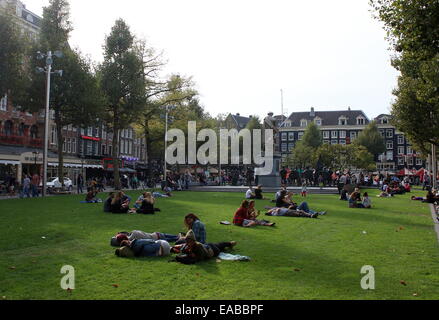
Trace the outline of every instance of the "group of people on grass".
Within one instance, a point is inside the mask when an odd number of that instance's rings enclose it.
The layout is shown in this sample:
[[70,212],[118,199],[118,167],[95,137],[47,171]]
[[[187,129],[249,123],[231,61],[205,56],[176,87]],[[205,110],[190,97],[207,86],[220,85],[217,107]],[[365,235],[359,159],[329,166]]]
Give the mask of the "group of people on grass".
[[155,199],[154,195],[158,195],[165,196],[165,195],[147,192],[142,193],[135,202],[132,208],[130,208],[130,204],[132,199],[122,191],[116,192],[110,192],[108,198],[104,202],[104,212],[116,214],[132,214],[136,213],[141,214],[153,214],[160,211],[160,209],[155,207]]
[[362,208],[371,209],[372,207],[372,202],[367,192],[363,193],[363,198],[361,197],[361,193],[359,188],[355,188],[353,192],[350,195],[346,189],[344,189],[341,195],[339,200],[348,201],[349,208]]
[[[187,233],[180,233],[177,235],[173,235],[159,232],[149,233],[143,231],[135,230],[131,232],[120,232],[111,239],[111,245],[119,247],[114,253],[119,257],[125,257],[129,258],[138,257],[158,257],[169,256],[176,253],[175,259],[171,260],[185,264],[194,264],[201,261],[216,257],[227,248],[232,248],[238,244],[234,241],[214,243],[206,243],[206,230],[204,225],[195,214],[191,213],[184,217],[184,224],[188,230]],[[174,242],[174,245],[169,244]]]

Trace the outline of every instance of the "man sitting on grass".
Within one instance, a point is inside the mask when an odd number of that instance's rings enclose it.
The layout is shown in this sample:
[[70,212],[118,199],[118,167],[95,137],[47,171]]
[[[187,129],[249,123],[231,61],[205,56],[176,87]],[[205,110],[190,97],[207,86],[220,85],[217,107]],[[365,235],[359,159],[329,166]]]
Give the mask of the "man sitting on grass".
[[203,244],[195,241],[195,236],[193,232],[189,231],[186,236],[186,243],[182,245],[177,245],[171,248],[171,252],[180,254],[175,257],[175,261],[185,264],[194,264],[201,261],[210,259],[217,256],[227,248],[232,248],[238,244],[234,241],[229,242],[213,243]]

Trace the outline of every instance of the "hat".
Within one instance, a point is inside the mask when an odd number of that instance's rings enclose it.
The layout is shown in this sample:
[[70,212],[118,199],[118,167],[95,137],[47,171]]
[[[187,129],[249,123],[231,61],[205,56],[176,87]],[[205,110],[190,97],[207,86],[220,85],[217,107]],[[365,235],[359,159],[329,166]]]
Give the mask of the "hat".
[[162,256],[166,256],[170,255],[171,247],[169,243],[167,241],[163,240],[159,240],[155,242],[158,243],[161,245],[162,251],[163,252]]
[[186,235],[186,240],[191,240],[196,241],[196,238],[194,232],[191,230],[189,230]]
[[126,246],[116,250],[119,250],[119,257],[123,257],[130,258],[134,257],[134,253],[131,249],[130,247],[126,247]]
[[123,234],[119,233],[116,237],[117,241],[120,243],[124,240],[129,240],[126,234]]

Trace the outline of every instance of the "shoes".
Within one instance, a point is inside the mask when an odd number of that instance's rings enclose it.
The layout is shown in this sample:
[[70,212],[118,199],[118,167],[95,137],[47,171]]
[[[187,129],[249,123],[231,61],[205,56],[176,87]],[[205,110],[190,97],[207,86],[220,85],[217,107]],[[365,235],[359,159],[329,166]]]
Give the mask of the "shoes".
[[319,212],[319,215],[325,215],[328,213],[325,211],[321,212]]
[[312,213],[311,218],[318,218],[319,214],[317,213],[313,214]]

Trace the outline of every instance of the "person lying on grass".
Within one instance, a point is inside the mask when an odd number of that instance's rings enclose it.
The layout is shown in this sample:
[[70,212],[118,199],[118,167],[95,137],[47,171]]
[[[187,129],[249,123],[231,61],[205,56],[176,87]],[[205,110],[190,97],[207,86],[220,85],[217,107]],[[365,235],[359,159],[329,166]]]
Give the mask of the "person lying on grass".
[[117,235],[113,237],[111,242],[113,246],[120,246],[123,240],[127,240],[131,241],[145,239],[157,241],[158,240],[164,240],[168,242],[174,242],[178,241],[181,237],[181,235],[173,235],[159,232],[149,233],[139,230],[135,230],[131,232],[121,232],[117,234]]
[[140,207],[135,211],[140,214],[153,214],[156,212],[162,211],[158,208],[154,208],[155,200],[151,193],[149,192],[145,192],[143,195],[143,199],[140,204]]
[[[206,241],[206,231],[205,226],[201,221],[195,214],[191,213],[190,213],[186,215],[184,219],[184,223],[188,231],[192,230],[195,236],[196,240],[197,241],[204,244]],[[180,238],[177,242],[177,244],[180,244],[185,243],[185,236]]]
[[273,208],[269,210],[266,214],[268,216],[280,216],[295,217],[314,218],[318,218],[319,214],[318,212],[309,213],[305,211],[296,209],[292,209],[294,208],[292,207],[288,208]]
[[149,239],[139,239],[131,241],[127,240],[123,240],[121,243],[121,248],[116,249],[115,254],[119,257],[126,257],[130,258],[135,257],[147,257],[166,256],[170,255],[171,247],[167,241],[163,240],[157,240],[157,241]]
[[[236,210],[233,220],[233,224],[237,226],[246,227],[252,227],[258,225],[258,223],[254,216],[250,214],[249,209],[250,209],[250,205],[249,201],[246,200],[242,201],[241,206]],[[274,226],[274,224],[269,223],[267,224],[260,224],[263,225],[270,226]]]
[[190,230],[186,236],[186,243],[182,245],[177,245],[171,248],[171,252],[180,254],[175,257],[175,261],[185,264],[194,264],[201,261],[210,259],[216,257],[227,248],[232,248],[238,244],[234,241],[217,243],[213,243],[203,244],[196,241],[194,233]]

